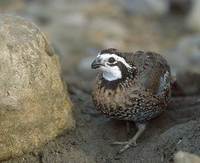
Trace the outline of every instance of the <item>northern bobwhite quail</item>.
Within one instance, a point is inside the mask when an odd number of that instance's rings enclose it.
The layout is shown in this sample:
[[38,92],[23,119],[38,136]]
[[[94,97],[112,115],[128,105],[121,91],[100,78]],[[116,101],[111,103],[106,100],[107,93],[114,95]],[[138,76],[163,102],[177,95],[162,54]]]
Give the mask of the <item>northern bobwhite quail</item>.
[[158,116],[166,109],[171,93],[170,83],[171,79],[170,68],[166,60],[160,55],[156,53],[152,52],[148,52],[138,51],[134,53],[121,52],[116,49],[106,49],[101,51],[91,65],[92,69],[97,69],[101,71],[97,76],[95,87],[93,91],[92,96],[94,104],[98,110],[109,117],[116,119],[130,121],[134,121],[138,129],[136,133],[133,138],[128,141],[124,142],[115,142],[114,144],[124,145],[124,147],[118,152],[121,153],[133,145],[136,145],[136,141],[141,134],[142,134],[146,127],[147,122],[151,119]]

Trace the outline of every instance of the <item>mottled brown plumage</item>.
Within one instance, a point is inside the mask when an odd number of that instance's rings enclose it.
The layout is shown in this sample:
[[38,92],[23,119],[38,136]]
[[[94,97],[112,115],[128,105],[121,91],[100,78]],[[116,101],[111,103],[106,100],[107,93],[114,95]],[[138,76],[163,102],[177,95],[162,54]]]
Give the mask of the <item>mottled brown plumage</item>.
[[148,52],[138,51],[134,53],[129,53],[121,52],[115,49],[107,49],[101,51],[100,58],[102,54],[106,54],[108,56],[107,54],[115,54],[125,59],[125,60],[132,68],[127,68],[123,63],[119,61],[110,66],[118,66],[122,73],[122,77],[119,79],[110,81],[105,79],[103,76],[103,73],[99,73],[97,77],[95,87],[92,96],[95,105],[98,110],[103,113],[109,117],[122,120],[134,121],[139,129],[135,136],[128,142],[123,143],[119,142],[115,144],[125,144],[125,147],[119,152],[122,152],[128,148],[132,145],[135,144],[137,139],[144,130],[146,122],[151,119],[159,115],[166,109],[168,101],[170,97],[170,80],[171,82],[170,69],[166,60],[160,55],[152,52]]

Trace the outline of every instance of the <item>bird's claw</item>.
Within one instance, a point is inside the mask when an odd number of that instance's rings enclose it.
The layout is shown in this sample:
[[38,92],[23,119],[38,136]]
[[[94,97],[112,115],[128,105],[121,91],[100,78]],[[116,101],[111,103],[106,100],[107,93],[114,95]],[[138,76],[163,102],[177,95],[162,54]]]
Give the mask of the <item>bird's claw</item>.
[[118,141],[111,144],[116,145],[124,145],[123,148],[117,153],[119,154],[123,153],[123,152],[132,146],[135,147],[137,145],[136,141],[132,141],[134,140],[131,141],[119,142]]

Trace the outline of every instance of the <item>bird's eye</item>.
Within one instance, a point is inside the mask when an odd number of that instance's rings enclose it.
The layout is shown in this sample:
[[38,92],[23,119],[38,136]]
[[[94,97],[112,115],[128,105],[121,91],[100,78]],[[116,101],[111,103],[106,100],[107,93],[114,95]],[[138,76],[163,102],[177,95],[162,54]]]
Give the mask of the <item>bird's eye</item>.
[[112,57],[110,57],[108,61],[110,63],[116,62],[114,61],[116,60]]

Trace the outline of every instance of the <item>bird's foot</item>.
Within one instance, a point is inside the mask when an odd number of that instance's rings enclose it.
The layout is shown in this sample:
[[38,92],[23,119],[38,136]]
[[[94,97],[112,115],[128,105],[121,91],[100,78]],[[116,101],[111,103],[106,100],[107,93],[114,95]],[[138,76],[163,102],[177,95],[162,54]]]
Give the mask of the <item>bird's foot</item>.
[[120,154],[124,152],[124,151],[133,146],[134,147],[137,145],[136,140],[131,139],[130,141],[120,142],[118,141],[111,144],[116,145],[124,145],[122,149],[118,152]]
[[138,130],[134,136],[128,141],[122,142],[115,142],[111,144],[118,145],[124,145],[122,149],[118,152],[120,154],[124,152],[126,150],[132,146],[136,146],[137,145],[136,142],[138,138],[144,131],[146,127],[146,124],[143,124],[139,123],[138,125],[137,123]]

